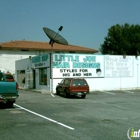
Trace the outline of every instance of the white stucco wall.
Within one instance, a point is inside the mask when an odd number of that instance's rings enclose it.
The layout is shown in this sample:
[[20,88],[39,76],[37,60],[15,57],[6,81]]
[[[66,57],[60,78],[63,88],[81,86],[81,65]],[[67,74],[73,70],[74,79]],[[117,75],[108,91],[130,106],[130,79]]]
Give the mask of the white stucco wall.
[[44,52],[40,51],[42,52],[38,51],[28,51],[12,50],[0,50],[0,70],[6,72],[8,71],[13,74],[15,73],[15,61],[18,60],[26,58],[29,58],[29,56],[33,56],[45,53],[45,50]]

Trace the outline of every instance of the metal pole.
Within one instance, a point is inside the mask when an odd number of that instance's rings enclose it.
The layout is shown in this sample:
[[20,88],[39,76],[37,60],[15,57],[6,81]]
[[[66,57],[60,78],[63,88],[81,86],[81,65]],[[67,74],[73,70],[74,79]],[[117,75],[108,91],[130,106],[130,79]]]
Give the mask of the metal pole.
[[50,40],[51,48],[51,94],[53,94],[53,47],[54,39],[55,39],[59,32],[60,31],[63,29],[63,26],[60,26],[58,30],[58,31],[53,39],[53,40]]
[[137,66],[137,87],[138,89],[139,81],[138,78],[139,80],[138,68],[138,63]]
[[53,94],[53,43],[51,43],[51,94]]

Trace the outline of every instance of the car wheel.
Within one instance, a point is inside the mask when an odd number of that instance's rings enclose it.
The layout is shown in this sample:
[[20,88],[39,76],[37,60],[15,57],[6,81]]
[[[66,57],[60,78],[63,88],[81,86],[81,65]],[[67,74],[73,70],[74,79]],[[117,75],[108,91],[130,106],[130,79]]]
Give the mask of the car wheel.
[[69,94],[65,89],[64,93],[64,97],[67,98],[69,97]]
[[86,94],[80,96],[83,98],[87,97],[86,96]]
[[6,106],[12,108],[13,107],[13,103],[15,102],[9,101],[6,103]]
[[60,91],[59,93],[58,89],[56,89],[56,94],[59,95],[60,95]]

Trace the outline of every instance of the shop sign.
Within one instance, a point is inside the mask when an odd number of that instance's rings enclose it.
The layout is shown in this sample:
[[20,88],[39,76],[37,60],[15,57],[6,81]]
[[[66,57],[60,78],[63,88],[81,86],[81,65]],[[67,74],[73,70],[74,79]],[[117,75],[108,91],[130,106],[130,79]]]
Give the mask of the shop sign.
[[132,56],[128,56],[125,58],[123,58],[123,56],[122,56],[109,55],[105,56],[105,77],[111,78],[124,77],[132,77],[133,75],[134,59],[134,57]]
[[46,55],[43,55],[32,57],[32,68],[38,68],[45,67],[49,67],[50,65],[49,58],[49,54],[44,54]]
[[103,56],[92,55],[82,54],[54,54],[53,57],[53,78],[58,78],[75,77],[104,77],[104,61]]

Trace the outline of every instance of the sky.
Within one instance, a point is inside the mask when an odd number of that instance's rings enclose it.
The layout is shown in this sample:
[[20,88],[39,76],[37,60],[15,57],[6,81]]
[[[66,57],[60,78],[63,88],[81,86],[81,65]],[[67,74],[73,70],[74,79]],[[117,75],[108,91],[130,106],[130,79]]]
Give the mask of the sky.
[[63,36],[68,42],[71,45],[81,46],[99,50],[101,44],[103,44],[105,36],[107,36],[108,30],[111,26],[118,24],[122,25],[126,23],[133,24],[140,24],[140,0],[0,0],[0,43],[18,40],[34,41],[41,42],[49,42],[49,38],[45,34],[43,30],[43,26],[49,28],[57,32],[59,27],[63,25],[63,31],[59,32],[61,36]]

